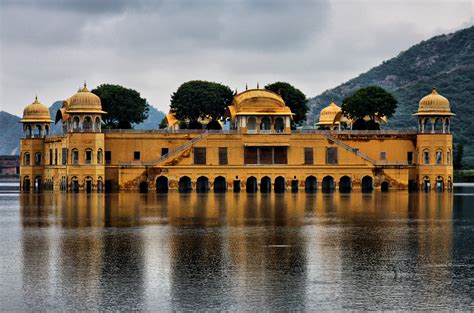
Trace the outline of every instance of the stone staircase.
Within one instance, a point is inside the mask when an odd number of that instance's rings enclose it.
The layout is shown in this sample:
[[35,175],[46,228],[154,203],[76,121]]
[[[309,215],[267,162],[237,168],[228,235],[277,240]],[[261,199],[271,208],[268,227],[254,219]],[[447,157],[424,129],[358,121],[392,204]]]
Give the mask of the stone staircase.
[[323,132],[322,134],[326,139],[331,141],[338,145],[339,146],[352,153],[361,158],[374,165],[377,165],[378,163],[377,161],[371,158],[366,154],[361,152],[357,149],[354,148],[343,142],[334,136],[329,132]]

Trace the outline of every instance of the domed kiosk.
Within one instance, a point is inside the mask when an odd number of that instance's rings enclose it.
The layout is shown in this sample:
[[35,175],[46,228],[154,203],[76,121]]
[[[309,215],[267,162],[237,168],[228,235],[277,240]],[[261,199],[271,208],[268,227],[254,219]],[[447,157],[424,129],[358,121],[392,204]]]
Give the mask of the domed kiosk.
[[23,118],[19,121],[23,124],[23,128],[25,137],[42,137],[49,134],[51,120],[49,110],[44,104],[40,103],[37,97],[35,97],[35,101],[26,107],[23,112]]
[[331,103],[320,111],[319,120],[319,121],[316,125],[320,128],[324,128],[335,129],[339,127],[340,125],[340,120],[342,113],[342,111],[340,107],[333,101],[331,101]]
[[419,132],[424,133],[450,133],[450,118],[455,115],[451,110],[449,100],[445,97],[439,94],[436,89],[433,88],[431,93],[420,100],[418,110],[414,115],[418,117]]

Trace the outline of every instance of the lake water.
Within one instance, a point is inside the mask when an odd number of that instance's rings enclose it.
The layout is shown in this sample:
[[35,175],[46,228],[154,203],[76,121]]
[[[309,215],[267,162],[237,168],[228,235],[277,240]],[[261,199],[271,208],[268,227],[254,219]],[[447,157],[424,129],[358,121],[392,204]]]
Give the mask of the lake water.
[[317,194],[195,194],[181,195],[173,192],[167,195],[125,193],[115,194],[50,194],[0,195],[0,310],[28,310],[53,311],[76,310],[220,310],[243,311],[334,310],[419,310],[472,309],[474,305],[474,187],[456,187],[453,193],[410,194],[396,191],[385,193]]

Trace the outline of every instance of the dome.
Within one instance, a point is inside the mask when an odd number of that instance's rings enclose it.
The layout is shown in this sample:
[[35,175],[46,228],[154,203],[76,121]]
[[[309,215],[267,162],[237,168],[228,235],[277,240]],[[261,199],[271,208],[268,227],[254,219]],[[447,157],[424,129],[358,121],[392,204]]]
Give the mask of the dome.
[[330,125],[337,124],[340,123],[335,121],[337,115],[341,113],[342,111],[340,107],[333,101],[331,103],[320,111],[319,121],[316,125]]
[[23,112],[23,118],[19,121],[22,122],[45,122],[49,123],[52,122],[50,116],[49,110],[47,106],[44,105],[38,101],[37,97],[36,97],[34,102],[26,107]]
[[263,89],[250,89],[235,95],[232,104],[227,109],[225,115],[227,117],[231,117],[232,121],[237,115],[261,115],[259,116],[268,115],[292,116],[293,114],[288,106],[286,106],[284,101],[280,95],[269,90]]
[[67,113],[106,113],[102,109],[100,98],[96,95],[92,93],[87,89],[86,84],[83,85],[85,86],[81,89],[74,95],[66,100],[65,101],[64,105],[67,109]]
[[418,111],[415,115],[455,115],[451,112],[449,100],[445,97],[440,94],[434,88],[430,94],[422,98],[419,102],[419,106]]

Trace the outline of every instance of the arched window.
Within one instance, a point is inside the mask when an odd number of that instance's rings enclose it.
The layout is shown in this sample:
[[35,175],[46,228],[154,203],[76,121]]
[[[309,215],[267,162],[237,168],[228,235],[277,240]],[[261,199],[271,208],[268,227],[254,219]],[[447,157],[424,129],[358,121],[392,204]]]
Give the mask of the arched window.
[[449,166],[451,163],[451,153],[449,149],[447,152],[446,158],[446,162]]
[[443,162],[442,157],[443,153],[442,150],[437,150],[436,153],[436,164],[442,164],[442,160]]
[[437,118],[436,117],[434,126],[435,132],[439,133],[442,132],[443,128],[443,122],[441,118]]
[[84,131],[88,131],[89,132],[93,130],[93,124],[92,120],[90,116],[86,116],[83,121],[83,129]]
[[96,117],[95,122],[95,130],[96,132],[100,132],[101,130],[101,121],[100,117]]
[[257,128],[256,123],[257,125],[256,118],[254,117],[248,117],[247,122],[247,130],[251,132],[255,132],[256,130],[256,126]]
[[282,117],[277,117],[275,120],[274,128],[276,133],[283,133],[284,131],[284,122]]
[[92,162],[92,149],[87,149],[85,150],[84,163],[87,164],[91,164]]
[[35,155],[35,165],[41,165],[42,159],[42,157],[41,152],[36,152]]
[[32,135],[32,129],[30,125],[26,125],[25,130],[25,136],[27,137],[31,137]]
[[423,153],[423,163],[425,164],[429,164],[430,162],[430,155],[429,150],[424,150]]
[[49,135],[49,126],[47,125],[45,125],[45,135]]
[[262,117],[260,125],[260,130],[265,131],[269,131],[271,128],[271,122],[269,117],[265,116],[266,117]]
[[37,137],[41,137],[42,133],[42,129],[41,125],[36,125],[35,128],[35,132],[34,136]]
[[30,165],[30,153],[28,152],[27,151],[24,155],[24,165]]
[[79,153],[78,149],[72,149],[72,164],[78,164],[79,162]]
[[79,130],[79,128],[80,120],[78,116],[75,116],[73,119],[73,130]]
[[97,164],[101,165],[102,164],[103,156],[102,149],[98,149],[97,154]]

